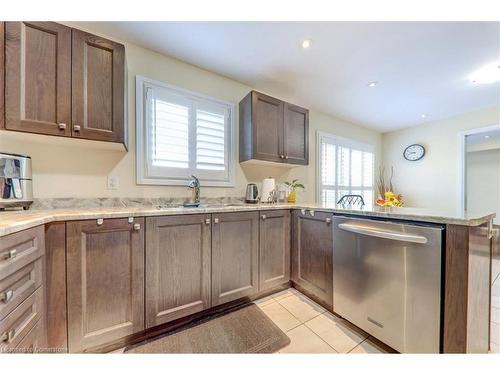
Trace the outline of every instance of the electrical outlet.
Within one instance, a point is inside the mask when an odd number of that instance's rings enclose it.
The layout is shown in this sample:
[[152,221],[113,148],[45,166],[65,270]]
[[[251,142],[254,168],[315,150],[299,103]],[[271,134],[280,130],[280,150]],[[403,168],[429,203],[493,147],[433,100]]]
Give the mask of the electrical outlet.
[[110,190],[118,190],[119,186],[119,177],[117,176],[108,176],[107,181],[107,189]]

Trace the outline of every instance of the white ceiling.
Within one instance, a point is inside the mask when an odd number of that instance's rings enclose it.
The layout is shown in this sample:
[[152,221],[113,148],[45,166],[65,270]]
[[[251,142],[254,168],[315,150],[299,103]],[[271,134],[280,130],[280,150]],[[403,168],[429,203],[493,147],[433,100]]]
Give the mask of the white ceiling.
[[[382,131],[388,131],[498,105],[500,101],[500,82],[487,85],[472,84],[467,78],[469,74],[486,64],[500,61],[500,22],[230,22],[106,22],[92,25],[93,30],[138,44],[247,84],[257,89],[310,108],[316,109],[346,120]],[[304,38],[312,39],[312,46],[305,51],[300,45]],[[366,86],[372,80],[380,83],[374,89]]]

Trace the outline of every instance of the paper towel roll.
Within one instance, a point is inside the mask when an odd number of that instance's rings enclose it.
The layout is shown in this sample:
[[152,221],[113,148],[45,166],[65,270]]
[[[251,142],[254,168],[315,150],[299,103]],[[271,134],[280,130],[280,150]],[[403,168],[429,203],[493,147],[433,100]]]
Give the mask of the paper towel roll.
[[275,179],[271,177],[267,178],[265,178],[262,183],[262,185],[261,202],[265,203],[269,202],[272,198],[272,194],[275,189]]

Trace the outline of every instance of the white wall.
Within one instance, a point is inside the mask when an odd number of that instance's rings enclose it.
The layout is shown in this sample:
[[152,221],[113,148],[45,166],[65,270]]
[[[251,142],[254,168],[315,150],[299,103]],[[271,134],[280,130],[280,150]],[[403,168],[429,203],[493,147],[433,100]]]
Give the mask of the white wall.
[[[252,89],[248,86],[227,78],[129,43],[124,43],[126,47],[126,55],[128,67],[129,122],[130,148],[128,153],[113,145],[96,142],[11,132],[0,132],[0,151],[27,154],[33,157],[34,194],[36,198],[59,197],[181,197],[190,195],[186,187],[145,186],[136,184],[135,159],[135,76],[140,75],[232,102],[237,103]],[[307,187],[306,191],[299,194],[299,201],[313,201],[315,196],[315,141],[317,129],[374,144],[377,151],[376,158],[380,159],[380,151],[381,137],[380,133],[340,120],[311,109],[310,114],[310,166],[291,169],[257,166],[241,166],[236,162],[236,188],[202,188],[202,197],[243,196],[247,182],[259,182],[267,176],[273,176],[281,181],[292,177],[302,179]],[[107,175],[119,176],[120,186],[119,190],[106,190]],[[266,93],[277,96],[284,100],[288,99],[268,89]]]
[[467,183],[466,187],[467,193],[467,210],[473,212],[479,212],[496,211],[495,223],[500,225],[500,148],[472,152],[468,152],[466,156],[467,164]]
[[[496,107],[470,113],[439,121],[427,123],[423,125],[382,134],[383,163],[388,170],[393,165],[395,174],[394,181],[397,192],[403,194],[406,206],[417,207],[434,208],[454,212],[458,210],[458,135],[460,131],[487,126],[500,123],[500,108]],[[402,155],[405,147],[414,143],[422,143],[426,149],[426,155],[422,160],[415,162],[406,161]]]

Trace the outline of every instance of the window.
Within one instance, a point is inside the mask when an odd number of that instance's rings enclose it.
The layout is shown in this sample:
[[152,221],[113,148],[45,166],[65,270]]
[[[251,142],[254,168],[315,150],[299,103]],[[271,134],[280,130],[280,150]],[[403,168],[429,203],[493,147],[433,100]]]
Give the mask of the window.
[[234,186],[234,104],[212,98],[138,76],[136,80],[137,154],[137,183],[142,184],[165,185],[183,185],[195,174],[205,186]]
[[334,205],[343,195],[350,194],[358,194],[363,196],[364,200],[367,205],[373,205],[374,188],[374,154],[372,145],[365,144],[344,138],[338,137],[327,133],[317,132],[318,187],[317,198],[321,204]]

